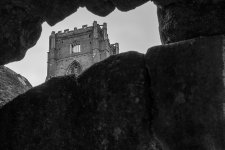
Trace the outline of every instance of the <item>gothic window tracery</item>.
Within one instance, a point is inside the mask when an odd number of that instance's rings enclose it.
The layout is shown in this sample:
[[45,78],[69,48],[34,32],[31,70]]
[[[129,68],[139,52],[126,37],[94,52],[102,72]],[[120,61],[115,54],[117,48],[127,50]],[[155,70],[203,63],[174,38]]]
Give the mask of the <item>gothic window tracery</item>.
[[81,73],[82,69],[80,65],[77,61],[75,61],[72,63],[71,64],[68,68],[66,74],[67,75],[74,74],[76,77]]

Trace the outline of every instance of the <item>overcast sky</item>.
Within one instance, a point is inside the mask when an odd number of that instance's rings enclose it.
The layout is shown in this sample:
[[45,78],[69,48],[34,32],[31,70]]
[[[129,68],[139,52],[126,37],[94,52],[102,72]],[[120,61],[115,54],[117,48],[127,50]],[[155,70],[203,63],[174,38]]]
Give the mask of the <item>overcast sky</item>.
[[15,71],[28,79],[30,83],[34,86],[38,85],[44,82],[47,74],[47,56],[49,40],[49,36],[51,33],[51,31],[58,31],[62,30],[67,29],[73,30],[74,27],[80,28],[84,25],[92,26],[93,21],[96,20],[99,24],[103,24],[103,22],[106,22],[108,26],[108,32],[110,43],[114,43],[118,42],[120,47],[120,52],[133,51],[137,51],[141,53],[146,53],[147,49],[153,46],[161,44],[160,43],[158,28],[158,23],[157,18],[156,7],[153,3],[149,2],[139,7],[134,10],[127,12],[121,12],[116,10],[106,17],[101,17],[94,15],[88,11],[84,8],[80,8],[77,12],[71,15],[59,23],[52,27],[47,24],[48,23],[43,23],[42,28],[42,33],[40,38],[35,46],[27,51],[25,58],[23,60],[6,65],[8,67]]

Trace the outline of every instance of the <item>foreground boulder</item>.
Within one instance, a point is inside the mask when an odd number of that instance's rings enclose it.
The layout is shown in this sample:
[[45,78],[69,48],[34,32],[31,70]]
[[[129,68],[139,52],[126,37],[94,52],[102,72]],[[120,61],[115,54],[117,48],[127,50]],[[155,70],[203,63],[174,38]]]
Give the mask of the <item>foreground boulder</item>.
[[216,35],[225,34],[225,18],[224,20],[225,12],[225,0],[163,0],[154,0],[158,5],[158,10],[159,28],[160,32],[161,40],[163,44],[175,42],[190,39],[201,36],[209,36]]
[[21,94],[26,92],[28,90],[32,88],[32,87],[28,80],[22,76],[16,73],[10,69],[4,66],[0,66],[0,107],[2,106],[17,96]]
[[225,71],[225,53],[224,48],[225,40],[224,36],[214,36],[216,37],[202,38],[198,38],[172,44],[150,48],[146,56],[146,61],[151,81],[151,89],[149,92],[154,100],[154,118],[152,122],[154,133],[161,142],[164,150],[225,150],[225,83],[224,77]]
[[151,133],[151,99],[146,91],[148,91],[147,72],[145,68],[144,55],[134,52],[130,52],[111,57],[99,63],[94,65],[86,71],[77,79],[73,76],[53,78],[44,84],[34,88],[22,95],[21,95],[3,107],[0,111],[0,149],[5,150],[60,150],[68,150],[72,149],[83,150],[147,150],[157,148]]
[[209,37],[199,38],[151,48],[145,56],[141,54],[133,52],[125,53],[111,57],[101,62],[94,65],[77,78],[73,76],[69,76],[54,78],[40,86],[34,88],[5,105],[0,111],[0,149],[7,150],[37,150],[41,149],[46,150],[67,150],[71,149],[86,150],[162,150],[185,150],[225,150],[225,95],[224,68],[225,64],[224,51],[224,36]]

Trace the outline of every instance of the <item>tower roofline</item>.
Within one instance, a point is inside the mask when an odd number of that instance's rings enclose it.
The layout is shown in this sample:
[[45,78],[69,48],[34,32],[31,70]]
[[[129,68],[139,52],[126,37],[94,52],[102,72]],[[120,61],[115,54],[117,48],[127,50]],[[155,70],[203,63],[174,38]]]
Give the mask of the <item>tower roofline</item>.
[[67,36],[68,34],[75,33],[75,34],[78,33],[86,32],[93,29],[95,23],[96,24],[98,25],[96,26],[102,27],[100,28],[107,27],[107,23],[105,23],[105,22],[101,25],[96,22],[98,21],[94,21],[92,26],[84,25],[83,24],[81,28],[74,27],[74,29],[72,30],[66,29],[62,32],[61,30],[56,32],[54,31],[53,30],[51,35],[54,35],[52,34],[59,36],[65,36],[63,35]]

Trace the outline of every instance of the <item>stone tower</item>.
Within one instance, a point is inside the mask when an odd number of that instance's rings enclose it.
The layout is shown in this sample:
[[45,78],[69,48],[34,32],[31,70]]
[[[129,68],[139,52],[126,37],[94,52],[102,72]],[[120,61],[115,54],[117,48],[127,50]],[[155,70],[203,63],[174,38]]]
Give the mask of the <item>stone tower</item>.
[[110,44],[108,37],[107,30],[107,24],[99,25],[95,20],[92,26],[88,27],[87,25],[83,25],[81,29],[74,28],[74,30],[70,32],[67,28],[63,33],[60,30],[58,33],[52,32],[49,38],[49,45],[47,73],[47,80],[51,78],[51,77],[68,75],[71,74],[79,75],[83,71],[88,68],[95,63],[105,59],[111,55],[119,54],[119,43]]

